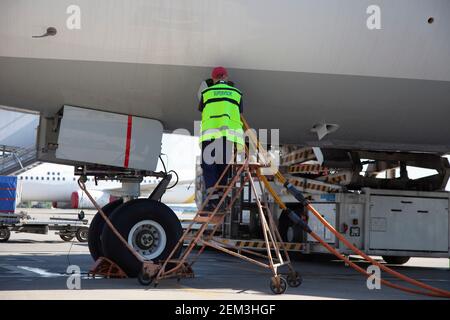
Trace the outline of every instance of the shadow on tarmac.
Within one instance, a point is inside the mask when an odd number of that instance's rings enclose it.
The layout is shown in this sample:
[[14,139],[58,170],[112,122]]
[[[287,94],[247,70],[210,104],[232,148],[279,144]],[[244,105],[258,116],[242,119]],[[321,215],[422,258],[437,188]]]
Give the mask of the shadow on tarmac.
[[[0,256],[0,287],[2,291],[33,290],[67,290],[66,282],[68,278],[66,273],[68,265],[78,265],[82,270],[82,290],[117,289],[153,290],[153,285],[146,287],[141,286],[136,279],[88,279],[87,274],[93,262],[89,254],[37,254],[5,255]],[[367,290],[366,279],[352,268],[344,266],[344,262],[338,262],[330,255],[319,255],[308,257],[295,257],[294,267],[303,277],[303,283],[300,287],[287,289],[286,294],[291,295],[299,295],[316,298],[353,299],[422,299],[427,297],[408,294],[384,286],[381,290]],[[204,252],[194,267],[196,277],[192,279],[182,279],[180,283],[173,279],[162,280],[156,290],[199,290],[219,295],[223,291],[236,293],[236,298],[251,298],[252,294],[265,295],[269,298],[273,296],[269,288],[270,275],[268,271],[238,259],[208,250]],[[443,289],[450,290],[450,275],[448,270],[422,267],[398,266],[393,269],[411,277]],[[367,268],[370,264],[353,259],[360,267]],[[383,273],[384,279],[398,283],[402,283]],[[76,245],[86,245],[81,242]],[[49,241],[45,243],[54,243]]]

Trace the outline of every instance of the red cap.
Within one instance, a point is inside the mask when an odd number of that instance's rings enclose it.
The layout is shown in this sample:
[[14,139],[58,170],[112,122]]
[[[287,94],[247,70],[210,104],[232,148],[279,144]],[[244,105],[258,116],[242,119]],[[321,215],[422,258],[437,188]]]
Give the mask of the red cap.
[[217,79],[221,78],[225,76],[228,76],[228,74],[227,70],[223,67],[220,66],[215,68],[212,71],[211,76],[213,79]]

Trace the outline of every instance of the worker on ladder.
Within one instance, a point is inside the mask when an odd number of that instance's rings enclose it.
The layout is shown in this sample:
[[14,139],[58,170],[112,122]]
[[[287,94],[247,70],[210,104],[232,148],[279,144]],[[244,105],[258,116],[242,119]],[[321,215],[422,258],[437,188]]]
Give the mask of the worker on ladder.
[[[204,89],[201,93],[199,106],[202,116],[200,142],[202,151],[201,166],[203,173],[204,181],[207,193],[213,192],[207,210],[212,210],[216,207],[224,190],[213,190],[214,186],[226,168],[227,164],[232,161],[235,148],[242,151],[245,142],[244,137],[243,125],[240,118],[242,111],[242,93],[228,82],[228,73],[226,69],[222,67],[217,67],[212,70],[212,85]],[[227,173],[219,184],[226,185],[229,173]]]

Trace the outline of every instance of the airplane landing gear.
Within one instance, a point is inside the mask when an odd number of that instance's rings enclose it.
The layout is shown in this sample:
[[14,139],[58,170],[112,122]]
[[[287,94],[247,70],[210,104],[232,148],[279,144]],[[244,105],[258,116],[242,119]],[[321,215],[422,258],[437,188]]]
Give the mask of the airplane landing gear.
[[[101,241],[101,236],[103,229],[105,225],[105,221],[98,212],[97,212],[92,220],[89,228],[88,237],[88,245],[90,253],[94,261],[103,256],[103,251]],[[123,203],[123,199],[119,199],[110,203],[106,205],[102,208],[103,212],[109,217],[113,211]]]
[[[172,175],[168,173],[143,172],[126,169],[121,170],[101,167],[86,167],[76,167],[76,174],[80,175],[79,185],[99,210],[91,223],[88,234],[88,242],[91,255],[95,261],[102,257],[108,259],[114,263],[130,277],[137,277],[144,262],[149,261],[157,262],[166,258],[174,248],[182,234],[182,226],[175,213],[167,206],[159,201],[170,182]],[[87,175],[94,175],[95,179],[116,180],[122,181],[122,187],[121,194],[123,199],[117,200],[101,208],[95,202],[86,189],[85,183]],[[148,199],[137,199],[140,192],[140,184],[143,176],[154,176],[162,178],[159,184],[153,191]],[[142,277],[143,282],[149,281]]]
[[[182,226],[176,215],[169,207],[162,203],[154,200],[146,199],[136,199],[125,203],[114,210],[111,214],[110,219],[112,223],[117,230],[133,249],[146,261],[150,260],[156,262],[163,260],[167,257],[176,245],[182,234]],[[103,230],[101,237],[102,248],[105,256],[119,265],[129,277],[137,277],[142,268],[142,264],[118,238],[107,225]]]

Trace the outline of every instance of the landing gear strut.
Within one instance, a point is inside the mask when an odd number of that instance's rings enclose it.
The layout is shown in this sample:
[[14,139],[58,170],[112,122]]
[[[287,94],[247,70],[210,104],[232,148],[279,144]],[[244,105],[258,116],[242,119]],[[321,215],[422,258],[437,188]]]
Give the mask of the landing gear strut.
[[[88,244],[91,255],[95,261],[103,257],[113,262],[130,277],[139,277],[139,281],[145,282],[149,280],[139,276],[144,261],[153,261],[157,262],[166,258],[175,246],[182,233],[182,226],[175,213],[167,206],[159,201],[170,183],[171,175],[163,172],[157,173],[114,168],[90,167],[76,167],[75,173],[81,175],[79,183],[81,188],[89,195],[84,185],[87,175],[94,175],[95,179],[118,180],[123,182],[122,194],[123,198],[110,203],[102,208],[101,210],[116,230],[114,230],[108,225],[99,211],[93,219],[88,234]],[[140,193],[139,186],[143,176],[149,175],[163,178],[148,199],[137,199]]]

